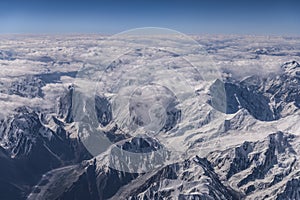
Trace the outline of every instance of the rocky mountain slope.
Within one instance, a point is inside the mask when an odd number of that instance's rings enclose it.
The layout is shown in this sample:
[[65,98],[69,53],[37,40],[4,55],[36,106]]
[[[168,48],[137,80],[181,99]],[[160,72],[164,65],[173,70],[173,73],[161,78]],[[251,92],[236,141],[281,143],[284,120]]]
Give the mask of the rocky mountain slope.
[[[79,84],[90,84],[81,80],[74,81],[77,64],[84,61],[88,68],[95,65],[98,61],[94,55],[100,51],[94,43],[95,38],[86,37],[84,49],[88,48],[90,52],[82,54],[80,42],[74,39],[63,48],[48,50],[55,53],[48,55],[41,55],[22,49],[15,43],[15,51],[0,49],[0,62],[3,66],[20,63],[28,68],[34,63],[38,66],[31,75],[19,70],[13,72],[14,76],[7,78],[4,71],[0,76],[0,97],[2,109],[0,125],[0,199],[17,199],[65,200],[84,199],[88,200],[115,199],[145,200],[156,199],[259,199],[300,200],[300,166],[298,161],[300,157],[299,133],[300,107],[300,66],[296,59],[288,59],[287,55],[297,56],[288,39],[282,39],[286,44],[276,48],[258,48],[253,44],[244,48],[242,38],[238,45],[231,39],[215,41],[197,38],[211,55],[217,55],[216,59],[222,66],[228,64],[224,59],[228,56],[224,50],[230,48],[232,62],[243,59],[249,62],[264,61],[271,57],[276,60],[277,69],[265,75],[252,72],[246,76],[240,71],[238,77],[233,70],[220,68],[221,79],[205,82],[203,77],[195,75],[183,64],[178,66],[168,59],[179,59],[180,55],[168,51],[136,48],[109,65],[108,72],[118,70],[111,79],[100,78],[99,87],[108,89],[101,93],[94,92],[92,96],[85,95]],[[157,85],[139,88],[130,96],[129,107],[125,114],[116,109],[115,99],[117,88],[108,88],[114,85],[121,87],[130,87],[133,81],[130,76],[140,62],[136,57],[151,61],[156,65],[168,63],[168,67],[187,74],[184,78],[192,82],[194,96],[184,98],[189,92],[179,95],[166,88]],[[163,118],[165,123],[158,130],[148,125],[150,119],[159,119]],[[151,134],[141,136],[138,128],[144,125]],[[165,78],[166,69],[152,71]],[[122,86],[122,72],[130,81]],[[159,105],[166,105],[166,115],[162,115]],[[36,49],[41,48],[37,42],[29,40]],[[123,121],[133,126],[128,129],[123,128]],[[189,59],[195,59],[197,54],[195,49]],[[136,72],[146,77],[144,69]],[[130,73],[124,71],[121,66],[127,66]],[[116,119],[116,111],[120,113],[121,119]],[[59,56],[61,52],[72,57]],[[173,89],[181,86],[179,80]],[[149,108],[149,113],[144,113],[144,108]],[[101,49],[110,48],[102,45]],[[236,50],[244,53],[239,55]],[[253,40],[247,37],[247,42]],[[119,94],[126,94],[123,90]]]

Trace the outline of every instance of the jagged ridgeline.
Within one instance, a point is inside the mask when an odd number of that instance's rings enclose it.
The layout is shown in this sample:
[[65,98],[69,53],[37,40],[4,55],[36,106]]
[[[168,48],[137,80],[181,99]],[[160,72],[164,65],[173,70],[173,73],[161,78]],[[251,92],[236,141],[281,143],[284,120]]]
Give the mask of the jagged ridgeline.
[[[180,108],[177,107],[177,97],[169,94],[167,123],[161,127],[155,137],[136,137],[115,123],[113,104],[112,99],[113,93],[97,95],[87,98],[78,90],[74,80],[77,72],[82,66],[93,67],[105,58],[93,56],[103,54],[103,48],[111,48],[114,53],[125,46],[119,41],[115,41],[108,47],[101,46],[100,41],[104,40],[105,36],[61,36],[54,39],[42,37],[23,37],[26,47],[21,47],[17,41],[9,39],[0,39],[0,65],[4,66],[0,75],[1,86],[0,91],[1,120],[0,125],[0,199],[7,200],[67,200],[82,199],[86,200],[119,199],[141,200],[150,199],[259,199],[297,200],[300,196],[299,146],[300,92],[299,38],[289,37],[271,40],[261,37],[241,36],[238,41],[234,38],[222,36],[213,39],[203,36],[194,36],[216,60],[222,74],[221,79],[203,83],[192,74],[195,81],[195,93],[201,95],[205,101],[198,105],[191,99],[186,99]],[[140,103],[133,99],[128,107],[129,118],[134,126],[132,131],[138,128],[141,123],[146,124],[148,119],[138,116]],[[138,48],[129,55],[121,58],[110,66],[116,68],[120,65],[130,63],[133,56],[137,55],[155,59],[155,53],[147,55]],[[173,158],[172,162],[154,166],[152,152],[159,152],[168,144],[185,155],[174,159],[174,148],[156,155],[156,161]],[[95,153],[86,148],[81,134],[83,129],[99,135],[94,137],[87,135],[88,141],[95,145]],[[137,164],[127,155],[149,153]],[[182,55],[160,52],[160,58],[167,60],[171,57],[176,59]],[[78,113],[85,113],[81,119],[83,126],[78,125],[77,115],[73,111],[74,106],[79,106]],[[195,51],[190,55],[183,55],[195,60],[199,52]],[[104,138],[110,142],[102,146],[97,142]],[[170,63],[170,67],[179,70],[183,66]],[[114,158],[109,150],[115,150],[120,151]],[[251,65],[257,71],[244,72]],[[185,118],[182,114],[188,111],[191,117]],[[151,170],[139,171],[149,166]],[[165,87],[159,91],[169,92]],[[142,105],[148,105],[146,99]]]

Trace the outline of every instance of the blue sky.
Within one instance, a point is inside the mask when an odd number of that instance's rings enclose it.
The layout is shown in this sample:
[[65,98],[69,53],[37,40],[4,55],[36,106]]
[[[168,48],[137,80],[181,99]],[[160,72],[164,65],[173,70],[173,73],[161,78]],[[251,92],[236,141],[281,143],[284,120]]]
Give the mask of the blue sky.
[[184,0],[180,1],[176,0],[154,0],[150,1],[136,0],[132,0],[128,1],[124,0],[55,0],[0,0],[0,33],[92,33],[113,34],[133,28],[144,27],[162,27],[174,29],[189,34],[236,34],[281,35],[300,35],[300,1],[294,0],[284,0],[280,1],[274,0],[247,1],[243,0]]

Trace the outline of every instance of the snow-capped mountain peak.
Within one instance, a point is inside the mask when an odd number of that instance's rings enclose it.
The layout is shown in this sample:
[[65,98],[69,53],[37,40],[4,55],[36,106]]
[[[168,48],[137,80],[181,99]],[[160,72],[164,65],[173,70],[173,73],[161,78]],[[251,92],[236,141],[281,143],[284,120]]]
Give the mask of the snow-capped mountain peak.
[[300,77],[300,64],[296,61],[290,61],[292,62],[287,62],[283,65],[281,67],[285,72],[286,73],[290,75],[290,76],[299,77]]

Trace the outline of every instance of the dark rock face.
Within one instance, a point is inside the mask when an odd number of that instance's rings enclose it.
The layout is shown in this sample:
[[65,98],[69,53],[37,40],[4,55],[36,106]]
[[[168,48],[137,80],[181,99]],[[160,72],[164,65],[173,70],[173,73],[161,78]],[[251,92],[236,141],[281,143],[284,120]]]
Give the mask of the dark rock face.
[[[223,185],[219,180],[217,174],[215,174],[209,162],[205,159],[197,157],[162,167],[148,174],[143,175],[132,181],[131,185],[123,187],[112,199],[172,199],[174,194],[181,199],[195,199],[199,198],[208,199],[239,199],[239,194]],[[203,186],[208,190],[205,194],[200,191]],[[204,179],[207,181],[201,182],[200,180]],[[186,194],[185,191],[191,191]]]
[[293,178],[292,180],[288,181],[283,192],[278,195],[277,200],[294,199],[299,199],[300,193],[300,183],[299,178],[295,179]]
[[[130,137],[130,133],[122,133],[118,126],[111,123],[113,119],[111,104],[107,98],[98,96],[92,98],[82,98],[80,92],[75,91],[74,87],[70,86],[64,95],[59,99],[57,113],[47,118],[45,113],[41,113],[26,107],[17,108],[15,115],[9,117],[0,122],[0,199],[51,199],[67,200],[80,199],[94,200],[105,199],[173,199],[177,197],[181,199],[241,199],[250,198],[257,193],[264,193],[261,198],[284,199],[298,199],[300,194],[299,171],[297,164],[297,152],[292,145],[294,141],[298,136],[278,131],[259,141],[253,142],[246,142],[221,151],[213,151],[205,158],[194,156],[171,164],[159,165],[166,159],[170,157],[170,152],[164,151],[153,159],[152,152],[158,152],[164,148],[159,142],[151,138]],[[288,105],[293,105],[300,109],[299,90],[299,64],[295,62],[289,62],[282,66],[283,75],[266,78],[250,77],[238,82],[228,82],[216,81],[211,88],[211,105],[222,112],[231,114],[243,109],[244,113],[240,112],[242,117],[246,113],[261,121],[272,121],[281,118]],[[78,113],[85,113],[81,116],[84,123],[95,129],[100,127],[102,132],[111,142],[116,143],[110,154],[106,152],[107,146],[99,157],[92,159],[79,137],[71,137],[69,131]],[[180,118],[180,110],[176,109],[176,104],[169,104],[165,107],[167,112],[166,122],[160,131],[167,131],[173,128]],[[30,98],[39,96],[39,90],[33,89],[35,96],[28,96],[29,90],[17,85],[13,94],[24,95]],[[237,128],[241,125],[239,120],[227,121],[227,129]],[[134,163],[130,154],[149,153],[149,156],[142,157]],[[137,171],[144,166],[153,167],[149,171],[140,173],[128,172],[129,168]],[[30,79],[29,83],[37,81],[36,89],[41,87],[39,79]],[[82,112],[84,105],[92,105],[87,107],[86,112]],[[117,161],[122,161],[117,165],[111,165]],[[209,123],[209,114],[207,123],[204,119],[203,124]]]
[[[0,183],[0,198],[3,199],[20,199],[24,198],[23,196],[23,192],[24,190],[28,190],[30,186],[27,186],[24,184],[28,178],[25,173],[27,172],[22,166],[17,164],[16,160],[11,159],[6,150],[1,147],[0,150],[0,174],[1,178]],[[33,184],[34,180],[30,182]]]
[[64,119],[66,123],[70,123],[74,121],[72,113],[72,100],[74,91],[74,87],[73,86],[69,86],[67,91],[65,95],[61,97],[60,98],[58,102],[58,108],[57,113],[59,118],[64,118]]
[[171,106],[167,108],[167,119],[165,124],[163,128],[163,131],[168,131],[173,129],[181,119],[181,110],[176,108],[175,106]]
[[282,66],[283,74],[279,76],[271,76],[268,78],[263,78],[256,76],[249,77],[239,82],[226,82],[224,83],[218,80],[210,87],[211,99],[210,104],[219,111],[229,114],[235,113],[241,108],[245,108],[255,118],[262,121],[269,121],[278,120],[282,115],[283,110],[287,107],[289,103],[293,103],[296,107],[300,108],[300,99],[299,95],[300,91],[300,65],[295,61],[286,63]]
[[[94,161],[89,163],[88,165],[77,166],[82,169],[77,169],[78,175],[75,181],[66,188],[59,190],[58,185],[47,188],[48,193],[43,195],[47,196],[51,195],[60,197],[55,199],[62,199],[67,200],[84,198],[92,200],[101,199],[158,199],[172,199],[172,195],[177,191],[178,198],[187,199],[193,199],[198,197],[212,199],[240,199],[240,194],[225,186],[220,182],[217,175],[213,170],[209,162],[205,159],[195,157],[195,158],[162,167],[148,173],[142,174],[136,174],[123,172],[108,168],[100,165]],[[187,184],[172,185],[174,187],[167,187],[168,185],[174,183],[183,182]],[[67,176],[72,173],[71,170],[66,170],[62,173]],[[200,192],[203,186],[207,188],[208,193],[202,193]],[[58,180],[54,180],[59,182],[63,175],[57,176]],[[190,193],[186,193],[183,191],[191,191]],[[205,183],[204,183],[200,180],[205,180]],[[62,194],[59,193],[61,190]],[[64,185],[63,183],[59,185]]]
[[22,97],[32,98],[37,97],[44,97],[44,95],[41,88],[46,85],[45,84],[44,81],[43,81],[37,77],[33,76],[27,76],[23,78],[22,78],[19,80],[12,82],[10,87],[8,89],[7,93],[11,95],[12,94],[18,95]]
[[86,98],[82,96],[81,92],[76,91],[74,86],[69,86],[64,96],[62,96],[59,100],[57,112],[59,118],[64,120],[67,123],[72,123],[72,122],[84,119],[97,126],[97,122],[103,126],[106,126],[111,122],[112,118],[112,111],[110,102],[104,97],[99,96],[95,95],[94,99]]
[[[296,153],[289,142],[295,137],[293,135],[285,134],[281,132],[276,133],[272,134],[262,142],[245,142],[241,145],[233,149],[229,149],[222,152],[214,152],[209,155],[208,158],[214,167],[215,170],[225,175],[221,180],[227,181],[231,181],[231,178],[240,174],[244,175],[236,183],[237,187],[238,187],[247,194],[270,187],[279,182],[282,181],[282,177],[284,177],[291,173],[290,169],[295,165]],[[279,163],[287,159],[291,159],[287,166],[281,166]],[[256,183],[268,177],[273,179],[273,181],[268,183],[264,182]],[[277,164],[279,167],[275,173],[269,173]]]
[[243,87],[230,83],[225,83],[226,96],[227,108],[227,112],[225,112],[229,114],[236,113],[239,109],[241,107],[247,109],[250,114],[257,119],[264,121],[269,121],[273,120],[278,119],[278,118],[274,116],[274,114],[269,105],[270,101],[270,100],[261,94],[255,92]]
[[[113,198],[111,199],[171,199],[174,192],[178,191],[178,197],[182,199],[208,198],[231,199],[239,199],[239,194],[221,183],[211,164],[205,159],[197,157],[185,161],[165,166],[144,174],[137,174],[124,172],[103,166],[95,160],[85,164],[80,164],[75,167],[51,171],[44,175],[43,180],[35,188],[33,192],[37,194],[43,190],[45,191],[43,187],[47,188],[47,192],[43,194],[46,199],[60,199],[64,200],[79,199],[83,198],[92,200]],[[137,149],[137,146],[145,146],[145,142],[134,141],[125,143],[123,149]],[[178,180],[181,182],[191,183],[191,187],[189,184],[183,185],[175,185],[168,189],[159,189],[167,186],[168,182],[177,182]],[[204,179],[208,182],[203,184],[207,186],[208,193],[199,193],[203,186],[201,180]],[[192,193],[184,193],[189,190]],[[61,183],[59,184],[52,184],[54,183]],[[193,184],[198,182],[198,184]]]
[[6,121],[2,120],[1,127],[1,139],[4,148],[5,148],[9,151],[11,155],[16,156],[28,155],[32,147],[39,135],[44,135],[45,137],[53,135],[51,131],[47,129],[43,129],[42,125],[39,120],[37,113],[31,111],[25,107],[19,109],[19,113],[15,115]]
[[[1,194],[11,195],[11,198],[3,198],[6,199],[13,199],[13,197],[18,196],[16,199],[23,199],[25,194],[30,191],[30,186],[36,183],[40,179],[41,175],[50,170],[69,164],[81,162],[82,160],[91,158],[90,154],[85,149],[83,145],[78,140],[69,138],[68,135],[61,124],[58,124],[57,129],[54,131],[44,126],[41,122],[38,113],[28,108],[25,107],[17,109],[17,114],[11,117],[6,120],[2,120],[0,126],[1,134],[1,138],[0,142],[5,149],[1,150],[3,155],[2,160],[0,159],[1,166],[9,168],[1,170],[5,175],[3,180],[4,187],[0,187]],[[15,185],[15,190],[13,186],[8,192],[6,189],[10,184]],[[19,187],[20,184],[27,187]]]
[[80,175],[76,183],[75,183],[66,191],[57,198],[58,199],[68,200],[79,199],[94,200],[99,199],[99,196],[97,188],[97,182],[96,177],[97,177],[95,165],[94,164],[87,167],[84,173]]
[[[50,175],[44,176],[46,184],[46,190],[44,185],[39,185],[36,187],[43,189],[43,195],[46,197],[56,197],[53,199],[67,199],[67,200],[84,198],[92,200],[105,199],[111,198],[120,188],[128,184],[142,174],[125,172],[126,171],[119,171],[108,166],[107,167],[108,163],[99,161],[95,159],[75,165],[74,167],[58,169],[48,173],[52,174],[53,180],[50,178],[46,178]],[[147,141],[141,138],[137,138],[124,142],[120,149],[125,150],[133,151],[138,149],[149,148],[153,148],[154,151],[156,148],[150,146],[153,142]],[[123,163],[123,168],[128,167],[129,163]],[[73,181],[62,180],[66,178]],[[57,185],[56,182],[60,182],[62,184]],[[41,191],[37,191],[38,194]]]
[[210,88],[212,99],[209,103],[215,108],[220,111],[228,114],[232,114],[237,112],[241,108],[247,109],[250,114],[257,119],[264,121],[269,121],[274,120],[279,118],[273,114],[272,108],[268,105],[270,104],[270,100],[262,94],[256,91],[244,86],[239,83],[232,83],[228,82],[224,83],[218,80]]
[[0,92],[3,93],[11,95],[16,95],[27,98],[42,98],[46,95],[43,92],[42,87],[49,83],[54,83],[61,82],[60,78],[63,76],[67,76],[74,77],[76,76],[76,72],[55,72],[53,73],[49,73],[33,75],[29,75],[18,77],[18,79],[11,82],[6,85],[2,85],[6,87],[1,88]]
[[112,118],[112,111],[110,102],[104,97],[96,96],[95,97],[95,109],[97,117],[98,122],[103,126],[105,126],[109,124],[111,122]]
[[118,145],[120,149],[131,152],[138,153],[146,153],[154,151],[156,151],[162,148],[161,144],[159,142],[152,138],[147,138],[149,137],[143,138],[134,137],[129,141],[127,141],[123,143],[120,145]]
[[266,81],[267,82],[261,89],[261,91],[272,96],[272,101],[274,101],[276,106],[275,108],[277,109],[279,114],[287,105],[287,104],[292,103],[297,107],[300,108],[300,99],[299,95],[300,89],[300,78],[299,74],[300,70],[300,65],[295,61],[290,62],[286,63],[281,67],[284,72],[283,76],[279,76],[269,80],[268,78]]
[[[80,199],[97,200],[108,199],[114,195],[121,187],[129,183],[139,175],[122,172],[109,168],[103,167],[97,168],[97,164],[95,162],[91,162],[84,165],[79,165],[74,168],[64,170],[58,177],[56,174],[58,172],[49,172],[49,174],[53,173],[51,176],[55,177],[54,183],[59,181],[61,185],[53,184],[53,182],[46,183],[46,192],[42,195],[48,199],[54,199],[67,200]],[[68,180],[63,180],[63,177],[67,177],[74,182],[68,182]],[[43,189],[44,185],[37,185],[42,189]],[[47,184],[49,185],[47,188]]]

